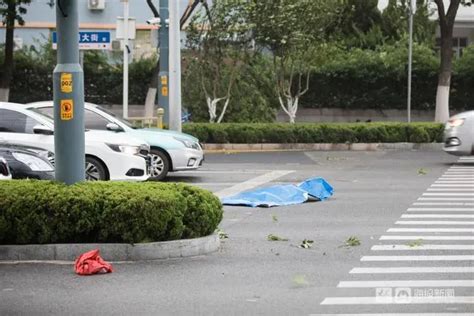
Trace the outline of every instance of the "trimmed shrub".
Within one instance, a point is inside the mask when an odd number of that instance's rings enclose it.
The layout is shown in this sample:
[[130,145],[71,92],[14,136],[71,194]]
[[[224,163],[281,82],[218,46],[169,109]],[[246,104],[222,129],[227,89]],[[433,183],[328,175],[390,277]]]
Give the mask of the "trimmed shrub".
[[67,186],[55,182],[26,180],[0,182],[0,244],[89,243],[134,243],[173,240],[184,238],[194,238],[209,235],[215,230],[222,219],[223,210],[219,199],[206,190],[181,184],[155,183],[134,183],[90,182]]
[[380,143],[414,142],[419,143],[442,142],[444,124],[432,123],[313,123],[299,123],[295,124],[275,123],[248,124],[230,123],[220,124],[200,123],[183,124],[183,132],[196,136],[202,143]]

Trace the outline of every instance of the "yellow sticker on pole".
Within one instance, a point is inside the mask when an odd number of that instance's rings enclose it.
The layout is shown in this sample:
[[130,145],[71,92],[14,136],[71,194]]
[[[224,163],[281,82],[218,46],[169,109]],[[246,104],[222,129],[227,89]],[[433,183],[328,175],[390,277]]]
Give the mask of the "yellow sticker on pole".
[[60,84],[61,82],[61,92],[64,93],[72,93],[73,91],[73,83],[72,74],[70,73],[61,73]]
[[61,100],[60,107],[60,114],[61,120],[66,121],[71,120],[73,119],[74,109],[74,104],[72,99],[68,99],[66,100]]
[[162,92],[162,96],[168,96],[168,88],[166,87],[162,87],[161,92]]
[[163,85],[167,85],[168,83],[168,77],[166,76],[161,76],[161,84]]

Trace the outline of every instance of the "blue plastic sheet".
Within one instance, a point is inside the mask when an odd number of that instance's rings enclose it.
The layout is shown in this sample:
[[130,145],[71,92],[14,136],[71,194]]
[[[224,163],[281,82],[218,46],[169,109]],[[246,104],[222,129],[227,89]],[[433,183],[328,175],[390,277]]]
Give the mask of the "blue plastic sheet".
[[322,178],[311,178],[297,185],[276,185],[264,188],[260,188],[255,190],[244,192],[237,195],[225,198],[221,200],[224,205],[246,206],[253,207],[269,207],[301,204],[309,200],[310,198],[322,201],[332,196],[334,191],[331,185]]

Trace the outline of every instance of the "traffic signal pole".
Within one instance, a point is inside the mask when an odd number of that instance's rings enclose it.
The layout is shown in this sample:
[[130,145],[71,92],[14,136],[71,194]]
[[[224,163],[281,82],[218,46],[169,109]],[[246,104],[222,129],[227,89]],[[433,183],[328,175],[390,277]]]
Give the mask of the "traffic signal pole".
[[57,65],[53,73],[54,103],[54,115],[55,167],[55,177],[57,181],[70,185],[85,180],[85,140],[84,117],[84,78],[83,71],[79,63],[79,53],[78,38],[79,34],[78,11],[78,0],[56,0],[57,46]]
[[158,101],[158,106],[164,109],[164,123],[169,126],[170,121],[169,92],[170,91],[169,86],[169,46],[170,42],[169,31],[169,0],[160,0],[159,8],[160,18],[161,19],[159,31],[159,49],[160,67],[159,78]]

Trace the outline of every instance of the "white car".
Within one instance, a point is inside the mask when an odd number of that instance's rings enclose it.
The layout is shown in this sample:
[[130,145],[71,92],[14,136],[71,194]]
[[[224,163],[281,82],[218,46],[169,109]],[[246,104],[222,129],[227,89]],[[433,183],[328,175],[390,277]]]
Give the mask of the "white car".
[[[148,144],[136,138],[105,131],[85,131],[86,175],[86,180],[110,180],[133,181],[143,181],[149,179],[149,169],[147,161],[150,148]],[[54,123],[50,118],[26,109],[23,104],[5,103],[0,102],[0,142],[43,148],[50,151],[54,152]]]
[[[161,180],[165,178],[169,172],[192,170],[198,169],[202,164],[204,160],[204,154],[198,139],[188,134],[155,128],[135,128],[128,122],[119,118],[97,105],[89,103],[85,103],[85,125],[87,129],[95,130],[114,131],[118,134],[131,136],[142,140],[150,145],[151,170],[150,180]],[[49,117],[53,117],[53,107],[54,105],[52,101],[46,101],[27,104],[26,108],[40,113]]]

